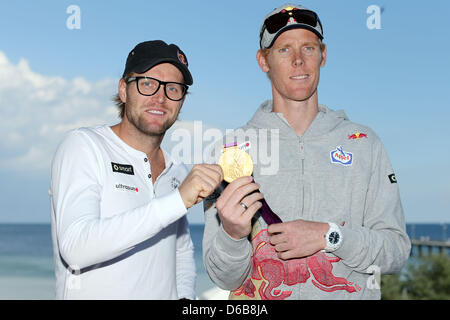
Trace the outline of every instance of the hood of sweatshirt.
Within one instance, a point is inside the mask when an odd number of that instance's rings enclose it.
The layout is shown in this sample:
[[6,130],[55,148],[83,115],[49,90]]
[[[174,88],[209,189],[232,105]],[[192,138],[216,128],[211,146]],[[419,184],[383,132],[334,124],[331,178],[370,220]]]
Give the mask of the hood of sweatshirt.
[[[288,122],[285,118],[282,113],[277,113],[273,112],[273,104],[272,100],[268,100],[261,104],[251,119],[247,124],[250,127],[272,129],[279,129],[280,136],[284,138],[293,138],[297,139],[299,137],[296,133],[290,126]],[[323,105],[318,105],[319,110],[316,116],[302,137],[307,138],[313,138],[325,135],[331,132],[339,126],[349,121],[349,120],[344,110],[339,110],[335,111]]]

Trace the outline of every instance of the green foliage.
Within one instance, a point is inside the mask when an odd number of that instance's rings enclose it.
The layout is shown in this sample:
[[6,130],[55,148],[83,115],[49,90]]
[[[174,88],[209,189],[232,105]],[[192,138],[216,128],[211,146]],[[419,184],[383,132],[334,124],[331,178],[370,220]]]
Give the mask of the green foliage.
[[405,288],[404,284],[400,279],[399,275],[396,274],[392,275],[381,275],[381,295],[382,293],[381,300],[400,300],[405,299],[405,296],[401,294],[405,292]]
[[450,300],[450,259],[448,255],[444,254],[433,254],[427,256],[412,258],[401,273],[397,275],[382,275],[381,280],[381,285],[382,299],[388,300],[409,299],[432,300]]

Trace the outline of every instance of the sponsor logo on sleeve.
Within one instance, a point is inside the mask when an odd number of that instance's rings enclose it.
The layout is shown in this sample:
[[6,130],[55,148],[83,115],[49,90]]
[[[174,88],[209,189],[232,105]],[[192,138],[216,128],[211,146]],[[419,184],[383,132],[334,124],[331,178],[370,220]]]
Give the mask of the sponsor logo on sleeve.
[[397,183],[397,180],[395,174],[391,174],[389,175],[388,176],[388,177],[391,183]]

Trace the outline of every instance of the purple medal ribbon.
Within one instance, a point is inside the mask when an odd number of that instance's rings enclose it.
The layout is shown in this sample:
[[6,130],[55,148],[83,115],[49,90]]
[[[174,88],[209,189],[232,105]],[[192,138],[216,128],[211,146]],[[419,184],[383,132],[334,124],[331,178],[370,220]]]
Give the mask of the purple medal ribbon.
[[267,224],[268,225],[270,225],[276,223],[282,223],[282,221],[277,214],[275,214],[267,203],[264,198],[261,200],[262,206],[259,210],[262,217]]

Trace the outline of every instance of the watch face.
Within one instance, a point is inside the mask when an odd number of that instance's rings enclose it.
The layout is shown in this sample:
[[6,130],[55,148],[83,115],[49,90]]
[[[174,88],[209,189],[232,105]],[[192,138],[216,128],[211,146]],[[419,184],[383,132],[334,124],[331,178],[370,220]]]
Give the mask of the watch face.
[[339,242],[340,236],[338,232],[333,231],[333,232],[330,233],[329,238],[329,242],[332,244],[337,244]]

